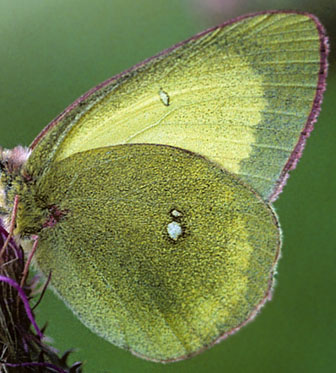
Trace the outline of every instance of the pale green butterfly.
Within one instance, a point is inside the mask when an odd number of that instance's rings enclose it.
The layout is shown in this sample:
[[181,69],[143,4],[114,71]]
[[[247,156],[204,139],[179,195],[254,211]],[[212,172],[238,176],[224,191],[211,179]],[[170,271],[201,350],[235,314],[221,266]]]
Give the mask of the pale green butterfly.
[[228,336],[252,319],[271,294],[274,273],[280,249],[280,232],[276,216],[270,204],[281,191],[290,170],[294,168],[319,112],[327,69],[327,39],[323,28],[314,15],[273,11],[241,17],[199,34],[99,85],[78,99],[44,129],[27,150],[21,147],[1,151],[2,217],[10,225],[9,216],[15,215],[15,234],[23,245],[35,241],[37,267],[46,275],[52,272],[52,287],[85,325],[109,341],[144,358],[156,361],[174,361],[192,356]]

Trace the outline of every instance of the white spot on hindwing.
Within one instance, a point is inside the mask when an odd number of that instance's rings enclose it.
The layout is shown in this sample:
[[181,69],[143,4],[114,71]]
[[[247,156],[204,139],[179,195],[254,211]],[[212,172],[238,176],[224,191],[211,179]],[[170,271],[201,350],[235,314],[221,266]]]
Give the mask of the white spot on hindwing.
[[177,210],[173,209],[175,210],[172,210],[171,215],[174,217],[181,217],[182,215],[182,213]]
[[181,225],[177,222],[173,221],[174,222],[169,223],[167,227],[168,234],[170,238],[176,241],[182,233],[183,232],[182,229]]
[[183,229],[180,222],[176,220],[178,220],[182,217],[182,213],[179,211],[175,209],[171,211],[171,215],[173,219],[173,221],[168,224],[167,227],[167,231],[169,236],[172,240],[177,241],[179,237],[183,234]]

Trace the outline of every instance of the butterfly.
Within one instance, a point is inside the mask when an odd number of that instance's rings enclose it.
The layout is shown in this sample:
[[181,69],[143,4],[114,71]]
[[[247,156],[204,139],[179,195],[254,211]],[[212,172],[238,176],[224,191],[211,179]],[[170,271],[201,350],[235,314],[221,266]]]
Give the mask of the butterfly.
[[85,325],[108,341],[145,359],[164,362],[177,361],[194,355],[231,335],[252,319],[271,296],[275,271],[280,252],[281,236],[278,219],[271,204],[281,192],[291,170],[295,167],[319,113],[326,80],[328,46],[324,28],[315,16],[305,13],[269,11],[240,17],[203,32],[167,50],[100,84],[79,98],[54,120],[38,135],[29,148],[18,147],[0,152],[1,182],[1,216],[27,250],[33,246],[35,265],[46,276],[51,274],[51,287]]

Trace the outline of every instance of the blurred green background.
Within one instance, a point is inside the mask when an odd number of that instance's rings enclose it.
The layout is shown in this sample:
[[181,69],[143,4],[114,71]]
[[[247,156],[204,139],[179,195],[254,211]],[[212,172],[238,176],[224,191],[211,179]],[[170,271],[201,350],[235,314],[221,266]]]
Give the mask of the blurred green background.
[[[73,346],[78,349],[71,359],[86,361],[84,373],[151,372],[335,372],[336,317],[336,218],[336,179],[335,175],[336,161],[336,75],[333,69],[334,54],[330,58],[331,69],[321,115],[297,169],[291,176],[283,193],[275,204],[282,225],[284,240],[282,258],[278,267],[277,284],[272,302],[268,303],[256,320],[225,341],[193,359],[169,365],[156,364],[143,361],[95,336],[75,319],[67,308],[49,291],[37,312],[40,325],[48,320],[47,334],[54,339],[54,344],[61,352]],[[28,145],[44,126],[80,95],[103,80],[162,50],[212,25],[223,22],[229,18],[252,11],[274,8],[283,8],[310,11],[318,15],[327,28],[333,45],[336,35],[336,6],[334,2],[321,0],[313,1],[175,0],[94,0],[56,0],[52,1],[32,0],[0,0],[0,81],[1,145],[9,148],[19,144]]]

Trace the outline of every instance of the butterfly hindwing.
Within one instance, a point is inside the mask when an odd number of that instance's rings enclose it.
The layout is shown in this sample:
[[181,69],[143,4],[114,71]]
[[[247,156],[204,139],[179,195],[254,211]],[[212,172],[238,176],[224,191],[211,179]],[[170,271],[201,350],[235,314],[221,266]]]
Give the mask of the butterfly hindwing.
[[34,191],[45,204],[42,209],[59,221],[49,220],[50,224],[40,232],[36,260],[38,266],[45,275],[52,273],[52,285],[59,295],[87,326],[108,340],[148,359],[164,361],[184,358],[194,354],[235,330],[254,315],[271,290],[273,272],[278,256],[280,243],[278,223],[272,209],[253,191],[234,176],[203,157],[180,149],[166,146],[133,144],[89,150],[69,156],[51,167],[47,177],[41,177]]

